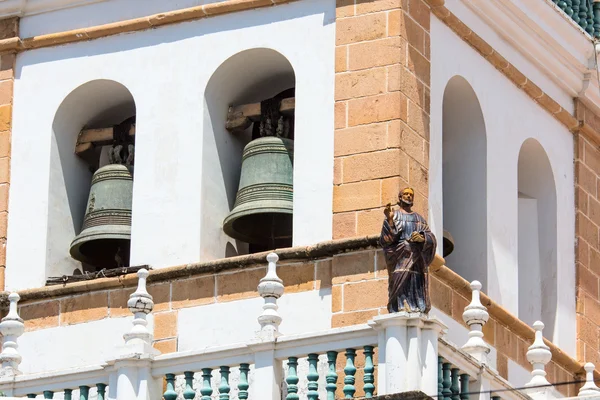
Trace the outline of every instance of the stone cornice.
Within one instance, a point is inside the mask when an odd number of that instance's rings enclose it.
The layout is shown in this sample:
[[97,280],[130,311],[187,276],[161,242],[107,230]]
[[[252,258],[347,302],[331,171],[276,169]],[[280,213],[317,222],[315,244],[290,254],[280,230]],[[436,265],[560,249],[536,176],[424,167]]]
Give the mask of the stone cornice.
[[461,0],[459,1],[472,11],[501,38],[518,51],[529,62],[545,74],[563,90],[572,97],[578,97],[589,106],[600,112],[600,91],[595,67],[594,42],[590,36],[550,0],[542,0],[527,2],[516,0]]
[[[288,3],[297,0],[225,0],[225,1],[213,3],[155,14],[149,16],[67,31],[24,38],[13,38],[0,40],[0,52],[20,52],[26,50],[48,47],[91,40],[108,36],[145,30],[177,23],[191,21],[213,16]],[[77,2],[71,0],[72,6],[75,6]],[[18,15],[18,12],[6,15]],[[0,13],[2,9],[0,0]],[[84,3],[94,2],[89,0]]]
[[64,9],[95,3],[106,1],[107,0],[0,0],[0,18],[3,18],[13,16],[26,16],[44,13]]

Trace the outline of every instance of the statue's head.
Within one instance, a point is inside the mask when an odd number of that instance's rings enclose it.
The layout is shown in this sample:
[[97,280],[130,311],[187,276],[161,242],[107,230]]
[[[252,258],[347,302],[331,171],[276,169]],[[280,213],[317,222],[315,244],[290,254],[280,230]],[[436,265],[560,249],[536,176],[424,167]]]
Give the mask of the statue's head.
[[406,205],[412,206],[413,205],[414,197],[414,189],[410,188],[411,187],[406,187],[400,191],[399,196],[398,194],[399,203],[402,203]]

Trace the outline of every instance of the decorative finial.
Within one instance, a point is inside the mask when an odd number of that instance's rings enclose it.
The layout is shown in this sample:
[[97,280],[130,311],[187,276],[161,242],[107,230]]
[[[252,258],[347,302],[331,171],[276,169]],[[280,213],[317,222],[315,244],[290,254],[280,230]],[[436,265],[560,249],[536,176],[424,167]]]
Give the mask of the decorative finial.
[[279,259],[278,255],[274,253],[270,253],[267,257],[268,264],[266,276],[260,280],[258,287],[258,291],[260,295],[264,300],[263,310],[262,314],[258,317],[258,321],[262,328],[258,334],[261,338],[271,338],[279,335],[278,328],[282,319],[278,312],[277,300],[281,297],[284,291],[284,286],[282,280],[277,276],[276,269],[276,263]]
[[17,307],[20,296],[16,293],[11,293],[8,297],[10,303],[8,314],[4,317],[0,323],[0,332],[2,335],[2,351],[0,354],[0,361],[2,368],[1,375],[15,375],[20,373],[18,367],[22,359],[18,351],[18,346],[17,339],[24,333],[24,323],[18,314]]
[[140,269],[137,273],[139,279],[137,290],[131,294],[127,304],[129,309],[134,315],[133,326],[130,332],[125,334],[124,337],[126,345],[143,342],[151,345],[152,335],[147,328],[147,316],[153,309],[154,304],[152,297],[148,292],[146,288],[147,277],[149,276],[149,272],[145,269]]
[[490,351],[490,347],[483,339],[483,327],[489,319],[489,315],[486,308],[481,302],[480,297],[480,293],[482,286],[480,282],[475,280],[471,283],[472,295],[471,303],[464,309],[463,315],[463,319],[470,329],[468,342],[461,348],[482,363],[487,364],[487,355]]
[[585,364],[584,368],[586,372],[586,382],[580,389],[578,395],[579,397],[592,396],[600,396],[600,388],[595,384],[594,379],[594,375],[595,365],[589,362]]
[[543,342],[543,332],[544,324],[540,321],[536,321],[533,325],[535,332],[535,339],[533,343],[529,348],[526,355],[528,361],[532,364],[533,368],[532,373],[531,371],[532,378],[525,386],[537,386],[548,385],[550,384],[546,378],[545,365],[549,363],[552,357],[549,347]]

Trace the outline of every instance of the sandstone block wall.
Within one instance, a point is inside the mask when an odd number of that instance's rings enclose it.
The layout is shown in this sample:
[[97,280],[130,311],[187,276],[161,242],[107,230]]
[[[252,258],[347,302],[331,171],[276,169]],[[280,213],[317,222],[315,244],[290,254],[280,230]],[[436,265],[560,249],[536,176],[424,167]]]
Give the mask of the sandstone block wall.
[[333,217],[333,239],[378,233],[381,226],[383,207],[390,202],[395,203],[399,189],[409,185],[415,188],[415,210],[427,216],[429,145],[430,49],[430,7],[422,0],[338,0],[336,18],[335,143]]

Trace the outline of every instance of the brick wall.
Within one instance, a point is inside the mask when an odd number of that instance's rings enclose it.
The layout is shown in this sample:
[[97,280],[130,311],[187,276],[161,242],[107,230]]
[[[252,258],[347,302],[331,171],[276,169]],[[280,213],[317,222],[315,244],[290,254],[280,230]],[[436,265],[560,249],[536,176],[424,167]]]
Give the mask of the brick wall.
[[[8,197],[10,182],[10,161],[11,139],[12,106],[14,75],[14,70],[16,54],[12,53],[0,54],[0,290],[4,290],[4,280],[6,264],[6,246],[8,211]],[[18,18],[9,18],[0,21],[0,40],[18,36]]]
[[336,22],[335,143],[333,218],[333,238],[341,238],[378,233],[381,227],[383,207],[390,202],[395,203],[399,190],[408,184],[416,189],[415,210],[427,216],[428,176],[430,56],[430,8],[423,0],[338,0]]
[[[154,346],[164,353],[177,352],[177,322],[179,309],[208,304],[258,297],[257,286],[266,273],[266,266],[258,266],[232,272],[204,275],[148,285],[148,291],[152,295],[155,304],[153,314],[155,319]],[[20,316],[24,319],[26,332],[36,330],[84,323],[109,318],[117,318],[132,315],[127,308],[127,301],[135,287],[106,290],[98,290],[72,296],[59,297],[54,299],[20,304],[19,310]],[[318,261],[292,262],[279,262],[277,273],[284,283],[286,294],[327,288],[331,287],[331,259],[323,259]]]
[[[600,223],[600,156],[599,143],[594,142],[590,136],[580,130],[575,136],[575,169],[576,235],[576,253],[577,333],[577,359],[581,361],[588,361],[600,365],[600,253],[599,231]],[[576,117],[594,131],[600,132],[600,119],[580,102],[576,101]]]

